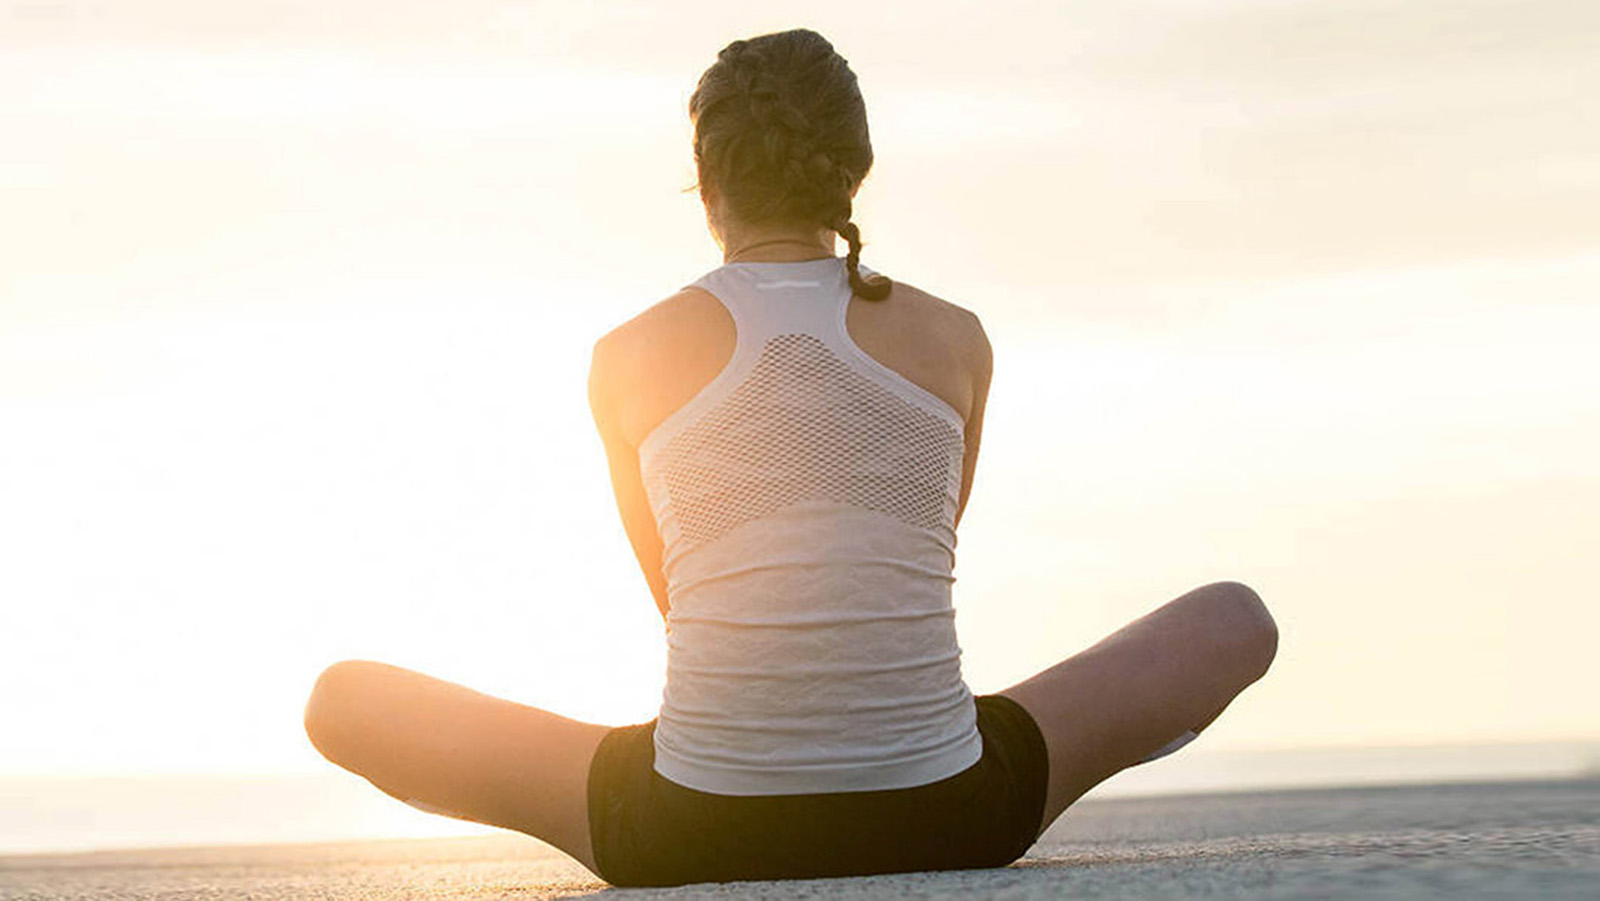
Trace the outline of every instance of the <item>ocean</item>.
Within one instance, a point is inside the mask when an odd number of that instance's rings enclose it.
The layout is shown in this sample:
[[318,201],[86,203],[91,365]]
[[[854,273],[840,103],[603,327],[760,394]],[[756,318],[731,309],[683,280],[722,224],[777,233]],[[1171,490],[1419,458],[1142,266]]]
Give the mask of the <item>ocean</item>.
[[[0,777],[0,854],[60,852],[201,845],[235,845],[483,835],[490,829],[419,812],[384,795],[356,777],[330,766],[324,771],[294,774],[72,777]],[[1174,756],[1122,773],[1091,793],[1090,798],[1108,799],[1327,787],[1569,779],[1600,775],[1600,742],[1549,742],[1537,743],[1263,751],[1211,751],[1194,746]]]

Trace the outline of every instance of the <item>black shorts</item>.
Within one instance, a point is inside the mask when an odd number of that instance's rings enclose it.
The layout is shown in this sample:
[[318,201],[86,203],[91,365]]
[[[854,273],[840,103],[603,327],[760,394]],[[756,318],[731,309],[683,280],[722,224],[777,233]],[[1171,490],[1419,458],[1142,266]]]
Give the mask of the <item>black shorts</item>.
[[926,785],[902,789],[802,795],[734,796],[708,793],[680,786],[654,771],[654,722],[611,730],[596,749],[588,779],[588,809],[594,858],[601,877],[618,886],[662,886],[701,882],[863,875],[894,872],[1005,866],[1020,857],[1037,839],[1049,777],[1045,741],[1032,717],[1012,699],[994,695],[976,697],[977,726],[984,746],[980,761],[958,774]]

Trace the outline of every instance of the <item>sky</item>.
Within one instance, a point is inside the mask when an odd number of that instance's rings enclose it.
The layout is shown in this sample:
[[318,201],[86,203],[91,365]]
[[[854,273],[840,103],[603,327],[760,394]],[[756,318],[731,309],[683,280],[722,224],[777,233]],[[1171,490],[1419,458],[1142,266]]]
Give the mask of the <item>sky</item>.
[[665,664],[660,622],[616,519],[584,396],[589,350],[598,335],[720,263],[694,192],[685,101],[699,73],[731,39],[804,24],[828,35],[862,78],[878,161],[856,203],[869,266],[977,311],[995,347],[996,369],[979,471],[958,546],[956,601],[968,683],[989,692],[1027,677],[1195,584],[1230,578],[1254,585],[1277,615],[1283,638],[1275,669],[1205,735],[1213,750],[1597,739],[1597,577],[1591,550],[1600,503],[1600,305],[1600,124],[1580,93],[1600,75],[1600,6],[1585,2],[1232,2],[774,4],[86,2],[0,2],[0,775],[295,772],[325,768],[300,731],[300,708],[320,668],[345,657],[382,659],[584,719],[621,724],[653,716]]

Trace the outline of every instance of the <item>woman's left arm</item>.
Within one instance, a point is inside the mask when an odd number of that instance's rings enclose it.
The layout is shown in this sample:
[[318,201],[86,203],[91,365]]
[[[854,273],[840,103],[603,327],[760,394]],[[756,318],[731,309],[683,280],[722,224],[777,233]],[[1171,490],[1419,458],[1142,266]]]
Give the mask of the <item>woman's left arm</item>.
[[968,363],[972,375],[971,406],[964,424],[964,444],[962,480],[955,520],[958,526],[971,492],[978,456],[987,397],[992,375],[992,349],[981,324],[974,315],[972,321],[974,333],[968,345],[971,356]]

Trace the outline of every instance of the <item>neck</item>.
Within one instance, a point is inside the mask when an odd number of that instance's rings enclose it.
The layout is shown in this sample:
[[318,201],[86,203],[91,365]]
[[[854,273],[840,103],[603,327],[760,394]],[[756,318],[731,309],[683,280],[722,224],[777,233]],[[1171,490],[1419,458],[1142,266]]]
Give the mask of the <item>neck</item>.
[[724,262],[796,262],[835,257],[834,232],[824,228],[816,229],[742,227],[729,229],[719,237],[724,253]]

